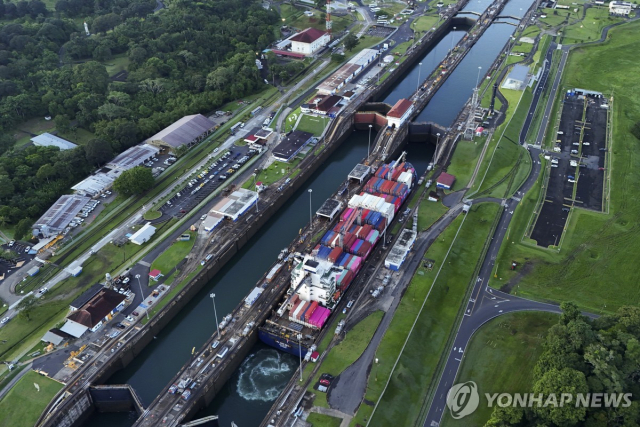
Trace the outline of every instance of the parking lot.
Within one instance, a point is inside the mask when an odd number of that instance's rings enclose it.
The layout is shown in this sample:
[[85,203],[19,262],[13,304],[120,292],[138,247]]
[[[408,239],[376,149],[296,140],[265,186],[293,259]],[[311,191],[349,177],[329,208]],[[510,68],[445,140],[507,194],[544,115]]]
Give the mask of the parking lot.
[[392,27],[386,27],[379,25],[375,25],[374,23],[374,25],[370,27],[366,34],[371,36],[380,37],[386,38],[387,37],[394,32],[396,28]]
[[546,156],[551,164],[545,199],[531,236],[541,247],[556,246],[561,238],[570,209],[576,207],[601,211],[603,207],[603,187],[605,172],[606,141],[608,104],[607,99],[597,95],[587,96],[572,94],[565,94],[559,127],[557,132],[554,150]]
[[32,245],[29,243],[14,241],[14,243],[8,243],[1,246],[3,252],[9,250],[15,252],[17,256],[14,260],[9,260],[0,258],[0,277],[5,279],[10,275],[16,272],[24,264],[28,263],[35,257],[35,253],[28,253]]
[[198,205],[198,204],[229,179],[233,179],[235,174],[240,167],[258,153],[246,146],[234,147],[227,152],[221,154],[219,158],[212,157],[210,161],[202,169],[200,173],[194,174],[190,180],[170,199],[159,209],[164,214],[176,217],[181,217]]

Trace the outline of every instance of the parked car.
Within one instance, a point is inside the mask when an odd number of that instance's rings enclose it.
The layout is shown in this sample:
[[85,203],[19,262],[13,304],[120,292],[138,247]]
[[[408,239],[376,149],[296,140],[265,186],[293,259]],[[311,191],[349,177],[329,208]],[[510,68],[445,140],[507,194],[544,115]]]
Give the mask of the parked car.
[[133,311],[135,312],[132,312],[132,315],[135,317],[139,316],[139,313],[137,311]]

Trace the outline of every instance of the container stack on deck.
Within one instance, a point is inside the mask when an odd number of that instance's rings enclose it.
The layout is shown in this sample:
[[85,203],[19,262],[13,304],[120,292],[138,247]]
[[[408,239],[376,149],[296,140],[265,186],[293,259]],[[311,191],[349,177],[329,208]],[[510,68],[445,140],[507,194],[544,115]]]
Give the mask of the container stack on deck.
[[[389,223],[397,212],[409,193],[415,176],[415,171],[409,163],[401,163],[394,168],[393,163],[381,166],[375,174],[364,186],[364,191],[350,200],[349,205],[339,216],[339,220],[334,227],[326,232],[310,254],[318,259],[327,261],[342,269],[335,277],[337,290],[332,299],[337,302],[350,285]],[[317,301],[308,302],[299,298],[298,294],[294,294],[289,301],[289,320],[316,329],[322,328],[330,314],[330,310],[319,305]]]

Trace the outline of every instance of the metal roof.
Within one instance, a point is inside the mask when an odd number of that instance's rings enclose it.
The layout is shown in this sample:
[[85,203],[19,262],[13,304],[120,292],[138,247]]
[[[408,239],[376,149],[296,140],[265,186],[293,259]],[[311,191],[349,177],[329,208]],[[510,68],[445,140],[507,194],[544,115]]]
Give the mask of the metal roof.
[[72,149],[77,147],[77,145],[59,137],[49,133],[44,133],[30,139],[36,146],[54,146],[58,147],[62,150]]
[[120,154],[108,163],[108,166],[122,170],[128,170],[143,163],[160,152],[158,148],[147,144],[139,144],[141,145],[133,146]]
[[68,320],[63,326],[60,330],[73,336],[77,338],[81,337],[89,328],[85,326],[74,321]]
[[100,193],[111,186],[114,181],[114,177],[110,175],[102,173],[97,173],[97,174],[90,176],[73,186],[72,189],[79,192],[87,193],[93,195]]
[[405,113],[410,109],[413,104],[412,101],[405,99],[399,99],[396,103],[387,114],[387,117],[402,118]]
[[273,156],[279,160],[285,161],[285,162],[289,160],[299,152],[301,148],[305,146],[313,137],[313,133],[295,130],[278,144],[273,150]]
[[130,237],[129,240],[133,243],[140,245],[147,242],[151,237],[155,234],[156,228],[149,223],[147,223]]
[[314,28],[308,28],[303,31],[289,38],[293,42],[297,42],[309,44],[317,40],[328,33]]
[[58,231],[63,230],[81,209],[90,201],[89,197],[77,195],[63,195],[46,211],[44,215],[35,222],[34,226],[39,228],[46,227],[54,231]]
[[232,193],[227,197],[224,198],[212,208],[209,215],[214,214],[219,214],[230,218],[234,221],[251,206],[254,204],[258,197],[258,193],[250,190],[240,188]]
[[339,87],[358,72],[361,68],[361,66],[356,64],[351,63],[347,63],[330,76],[316,88],[321,92],[331,93]]
[[370,172],[371,168],[368,166],[361,164],[357,164],[351,172],[349,173],[348,178],[356,179],[362,182]]
[[202,114],[197,114],[184,117],[159,132],[147,140],[149,142],[156,141],[160,141],[172,147],[178,147],[192,142],[203,134],[207,132],[216,125]]
[[342,207],[342,203],[339,201],[331,198],[326,200],[317,212],[317,214],[327,217],[331,219],[335,216],[335,214],[339,212]]
[[508,79],[515,80],[515,81],[524,82],[526,79],[529,71],[529,67],[524,65],[516,64],[511,71],[508,76]]
[[350,64],[355,64],[362,67],[366,65],[372,61],[377,56],[379,52],[373,49],[364,49],[361,51],[351,59],[347,62]]
[[97,283],[92,286],[86,291],[84,292],[73,301],[71,302],[70,307],[73,309],[78,310],[83,306],[95,296],[103,289],[103,285],[101,283]]

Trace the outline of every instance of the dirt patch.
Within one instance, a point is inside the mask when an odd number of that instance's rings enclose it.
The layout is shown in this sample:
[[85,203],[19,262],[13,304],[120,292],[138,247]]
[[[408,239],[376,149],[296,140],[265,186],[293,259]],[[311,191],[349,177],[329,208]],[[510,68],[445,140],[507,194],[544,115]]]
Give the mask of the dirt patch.
[[512,289],[521,281],[523,277],[532,271],[535,263],[528,261],[523,265],[521,266],[516,276],[511,279],[506,283],[499,288],[500,291],[511,294]]

